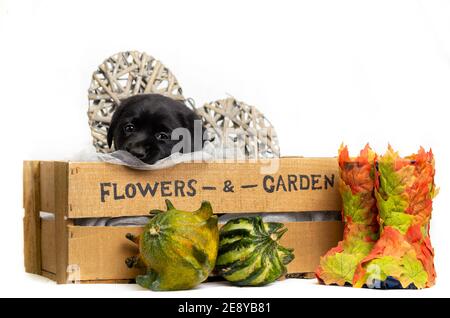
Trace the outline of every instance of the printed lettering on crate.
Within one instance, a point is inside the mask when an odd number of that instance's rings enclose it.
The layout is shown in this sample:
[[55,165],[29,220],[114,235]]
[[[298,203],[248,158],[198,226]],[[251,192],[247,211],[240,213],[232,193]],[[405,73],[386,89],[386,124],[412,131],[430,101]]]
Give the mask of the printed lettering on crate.
[[173,200],[174,204],[183,206],[187,209],[193,209],[205,199],[218,208],[215,213],[240,213],[260,211],[269,212],[313,211],[335,211],[340,209],[340,200],[337,187],[338,183],[337,164],[335,158],[293,158],[277,158],[277,169],[266,174],[264,168],[271,163],[265,162],[195,163],[183,163],[168,169],[152,171],[137,171],[122,166],[99,163],[68,163],[69,167],[69,216],[74,218],[83,217],[110,217],[132,215],[146,215],[150,208],[163,208],[165,199]]
[[271,175],[264,175],[256,182],[249,184],[241,184],[236,188],[232,180],[228,179],[222,182],[218,181],[219,186],[213,185],[199,185],[199,180],[195,179],[175,180],[165,180],[142,183],[142,182],[121,184],[112,182],[101,182],[99,185],[101,203],[110,200],[119,200],[141,198],[168,197],[195,197],[199,192],[204,191],[232,192],[260,188],[267,193],[318,190],[327,190],[335,187],[335,173],[327,175],[315,174],[308,175],[304,174],[292,174],[275,176]]

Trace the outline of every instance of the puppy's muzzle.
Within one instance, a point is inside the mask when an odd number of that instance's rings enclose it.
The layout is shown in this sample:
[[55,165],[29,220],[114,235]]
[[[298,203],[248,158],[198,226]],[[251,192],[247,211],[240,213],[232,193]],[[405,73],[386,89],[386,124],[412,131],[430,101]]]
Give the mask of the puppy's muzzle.
[[143,159],[147,156],[147,152],[148,153],[146,148],[141,146],[135,146],[131,147],[126,147],[126,151],[127,151],[134,156],[139,159]]

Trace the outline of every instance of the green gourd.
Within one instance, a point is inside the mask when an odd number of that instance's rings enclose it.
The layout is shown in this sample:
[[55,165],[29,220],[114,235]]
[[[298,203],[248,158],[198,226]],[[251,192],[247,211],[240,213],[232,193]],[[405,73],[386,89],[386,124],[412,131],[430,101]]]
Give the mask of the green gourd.
[[278,241],[287,230],[282,223],[268,222],[263,222],[260,216],[233,219],[227,222],[221,229],[219,235],[219,248],[218,257],[216,263],[216,270],[218,274],[235,285],[242,286],[261,286],[274,282],[287,272],[286,265],[290,263],[294,258],[293,249],[286,248],[278,244]]
[[139,255],[128,258],[126,262],[128,267],[142,267],[146,268],[146,274],[137,276],[135,281],[142,287],[157,291],[179,290],[190,289],[205,281],[214,268],[218,250],[218,219],[213,213],[210,202],[204,201],[199,210],[192,212],[181,211],[174,208],[170,201],[166,199],[167,211],[154,210],[150,213],[155,215],[144,228],[141,236],[134,236],[129,233],[125,236],[139,245]]

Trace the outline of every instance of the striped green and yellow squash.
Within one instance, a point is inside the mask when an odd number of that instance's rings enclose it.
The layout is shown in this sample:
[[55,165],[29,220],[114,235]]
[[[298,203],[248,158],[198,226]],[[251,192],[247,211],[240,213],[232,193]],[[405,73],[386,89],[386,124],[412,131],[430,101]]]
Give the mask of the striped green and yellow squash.
[[221,229],[219,233],[219,248],[218,257],[216,263],[216,269],[217,273],[233,284],[239,286],[262,286],[273,282],[282,276],[287,272],[286,265],[294,259],[293,249],[283,247],[277,242],[287,230],[282,223],[268,222],[265,223],[260,216],[233,219],[227,222]]

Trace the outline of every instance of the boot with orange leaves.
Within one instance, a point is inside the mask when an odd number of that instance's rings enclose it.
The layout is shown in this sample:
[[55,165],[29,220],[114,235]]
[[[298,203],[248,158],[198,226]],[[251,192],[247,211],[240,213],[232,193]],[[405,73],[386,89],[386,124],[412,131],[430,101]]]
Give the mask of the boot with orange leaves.
[[355,271],[359,263],[368,255],[378,238],[378,229],[376,201],[374,195],[375,166],[374,163],[376,155],[367,144],[358,157],[350,158],[348,148],[341,146],[339,152],[340,186],[340,191],[343,203],[342,212],[342,218],[345,223],[344,234],[343,240],[339,242],[337,246],[328,251],[320,260],[320,264],[316,271],[316,275],[321,283],[329,285],[351,285],[353,281]]
[[418,289],[433,286],[436,277],[433,261],[433,250],[429,236],[429,225],[432,209],[432,200],[437,192],[434,183],[434,159],[431,150],[427,152],[421,147],[418,153],[402,159],[390,146],[387,153],[378,160],[376,172],[376,188],[375,192],[379,213],[379,221],[381,228],[381,235],[371,252],[366,256],[358,266],[353,281],[354,287],[363,287],[387,289],[403,288]]

